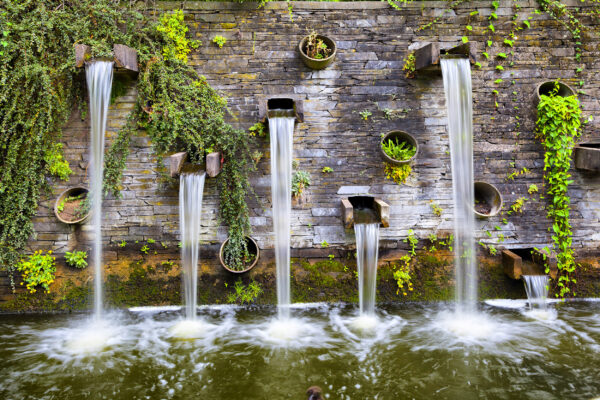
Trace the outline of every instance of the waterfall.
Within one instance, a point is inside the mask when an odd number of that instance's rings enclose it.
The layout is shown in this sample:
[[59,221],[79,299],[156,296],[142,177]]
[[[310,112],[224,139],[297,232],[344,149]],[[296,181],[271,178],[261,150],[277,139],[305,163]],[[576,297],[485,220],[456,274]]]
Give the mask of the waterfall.
[[359,296],[360,311],[361,315],[374,315],[375,311],[376,285],[379,235],[379,223],[371,223],[367,224],[355,224],[354,228],[356,237],[357,265],[358,270]]
[[203,191],[206,173],[185,173],[180,175],[179,206],[179,211],[181,242],[181,259],[183,275],[184,296],[186,316],[187,320],[194,320],[196,317],[197,295],[197,267],[199,255],[199,241],[203,196]]
[[542,309],[546,309],[546,302],[548,291],[548,275],[524,275],[522,276],[524,283],[526,292],[530,308],[534,308],[534,306]]
[[94,312],[97,319],[101,318],[103,306],[102,273],[102,234],[101,230],[102,216],[102,195],[103,175],[104,147],[106,124],[113,77],[113,62],[97,61],[86,65],[86,78],[89,97],[91,133],[90,166],[90,192],[91,208],[93,232],[94,295]]
[[441,63],[446,100],[450,146],[454,210],[455,264],[457,310],[461,312],[474,312],[476,308],[477,292],[477,275],[474,240],[474,193],[473,162],[472,103],[471,74],[469,60],[464,58],[442,58]]
[[291,202],[292,158],[293,134],[295,118],[287,115],[283,112],[277,112],[274,117],[270,115],[269,122],[271,161],[271,173],[272,209],[275,240],[275,250],[277,274],[277,288],[278,312],[281,319],[289,318],[290,292],[290,224]]

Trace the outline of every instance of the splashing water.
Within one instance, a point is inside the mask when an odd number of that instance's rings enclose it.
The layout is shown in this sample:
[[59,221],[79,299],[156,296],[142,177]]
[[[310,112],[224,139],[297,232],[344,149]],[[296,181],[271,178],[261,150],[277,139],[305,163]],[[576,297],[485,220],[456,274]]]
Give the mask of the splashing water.
[[113,73],[113,62],[97,61],[86,65],[86,77],[89,96],[91,133],[90,166],[90,188],[93,235],[94,292],[94,313],[96,318],[101,319],[103,310],[102,269],[102,231],[101,233],[103,171],[105,134],[108,110],[112,85]]
[[476,311],[477,289],[477,276],[474,240],[474,197],[472,111],[472,97],[470,63],[468,59],[458,58],[441,59],[441,62],[447,109],[450,146],[454,209],[456,296],[457,304],[457,311],[463,313],[471,313]]
[[293,134],[295,118],[290,116],[279,116],[279,111],[277,115],[269,118],[271,161],[271,178],[273,217],[275,240],[275,251],[277,271],[277,293],[279,318],[289,318],[290,292],[290,244],[291,184]]
[[354,228],[356,237],[357,263],[358,272],[359,294],[360,314],[364,316],[374,316],[375,312],[376,282],[378,253],[379,233],[379,223],[370,223],[368,224],[355,224]]
[[[199,242],[205,173],[185,173],[180,176],[179,207],[179,213],[181,236],[181,258],[183,274],[183,280],[185,303],[185,313],[187,321],[193,321],[196,317],[197,295],[197,267],[199,255]],[[187,324],[187,328],[192,325]]]

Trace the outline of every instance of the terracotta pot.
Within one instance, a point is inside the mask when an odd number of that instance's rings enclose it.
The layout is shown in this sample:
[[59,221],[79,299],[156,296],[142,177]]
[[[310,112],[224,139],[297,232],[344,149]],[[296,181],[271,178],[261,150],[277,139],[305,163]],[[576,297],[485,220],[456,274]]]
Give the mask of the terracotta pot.
[[328,48],[333,50],[329,57],[322,59],[317,59],[311,58],[305,53],[303,49],[305,44],[309,37],[310,36],[305,36],[299,43],[298,47],[302,60],[306,66],[312,69],[316,70],[320,70],[325,68],[331,64],[336,56],[337,48],[335,41],[325,36],[317,35],[317,38],[322,40],[326,44]]
[[[391,131],[386,134],[381,140],[380,145],[380,150],[384,161],[390,164],[395,165],[401,165],[410,164],[414,160],[415,160],[418,154],[418,143],[414,137],[406,132],[397,130],[399,131]],[[404,160],[397,160],[387,155],[383,149],[383,144],[391,139],[392,140],[397,139],[402,142],[406,142],[415,147],[416,151],[414,155],[410,159]]]
[[260,250],[257,243],[252,237],[246,236],[246,240],[248,247],[249,253],[250,251],[251,255],[254,249],[256,255],[254,260],[251,265],[242,270],[233,270],[227,266],[224,260],[224,250],[226,245],[229,241],[229,239],[225,240],[222,244],[220,248],[219,257],[220,262],[224,269],[232,273],[239,274],[244,273],[250,270],[257,264],[260,254]]
[[502,209],[503,201],[501,194],[497,188],[493,185],[486,182],[476,181],[478,182],[474,182],[475,196],[475,201],[486,203],[490,207],[490,211],[488,213],[484,213],[478,212],[474,207],[474,212],[478,217],[485,218],[496,216]]
[[59,212],[58,207],[67,197],[78,196],[85,192],[89,196],[89,190],[84,187],[71,187],[62,192],[58,197],[55,203],[54,208],[54,213],[58,220],[66,224],[71,224],[69,225],[78,224],[82,224],[86,222],[90,215],[92,211],[89,211],[82,217],[74,219],[73,220],[65,218],[65,215],[61,216],[64,212]]
[[[540,95],[547,95],[554,89],[556,82],[554,81],[545,81],[537,84],[534,94],[534,104],[537,113],[537,106],[541,99]],[[566,97],[571,96],[576,94],[576,91],[567,84],[563,82],[558,82],[559,89],[557,95],[562,97]]]

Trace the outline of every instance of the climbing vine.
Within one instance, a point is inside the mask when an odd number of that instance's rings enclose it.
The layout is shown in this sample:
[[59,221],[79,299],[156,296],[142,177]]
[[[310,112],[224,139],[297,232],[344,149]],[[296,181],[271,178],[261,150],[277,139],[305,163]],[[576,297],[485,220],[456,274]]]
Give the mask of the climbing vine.
[[571,226],[569,221],[570,199],[567,194],[568,186],[571,182],[569,170],[574,143],[574,139],[580,136],[579,132],[581,111],[579,106],[579,102],[576,96],[563,97],[556,95],[558,87],[548,96],[542,95],[538,107],[538,118],[536,124],[536,135],[541,141],[545,149],[544,162],[544,176],[547,188],[547,194],[550,199],[547,209],[547,215],[553,222],[551,231],[555,249],[557,253],[557,264],[559,272],[557,283],[559,290],[558,296],[563,297],[571,293],[569,283],[577,283],[572,276],[576,268],[572,246],[572,235]]
[[200,161],[206,147],[212,147],[223,154],[223,172],[218,179],[221,189],[221,218],[228,225],[231,239],[227,258],[234,268],[247,250],[243,237],[250,229],[245,197],[249,186],[247,173],[252,168],[248,150],[249,137],[245,132],[236,130],[224,121],[226,101],[187,63],[187,55],[197,43],[186,38],[187,29],[180,11],[165,14],[155,21],[148,17],[143,4],[110,0],[24,0],[17,2],[3,2],[0,8],[0,30],[2,36],[0,58],[0,266],[10,271],[14,270],[19,254],[34,231],[31,220],[37,209],[39,196],[48,188],[46,175],[68,180],[70,169],[62,154],[61,132],[74,106],[83,102],[82,70],[75,67],[73,44],[80,43],[91,46],[91,57],[111,57],[113,44],[124,44],[137,50],[140,69],[136,106],[126,125],[108,150],[106,160],[105,191],[118,195],[130,137],[140,128],[147,130],[159,159],[169,151],[182,149],[188,151],[193,161]]

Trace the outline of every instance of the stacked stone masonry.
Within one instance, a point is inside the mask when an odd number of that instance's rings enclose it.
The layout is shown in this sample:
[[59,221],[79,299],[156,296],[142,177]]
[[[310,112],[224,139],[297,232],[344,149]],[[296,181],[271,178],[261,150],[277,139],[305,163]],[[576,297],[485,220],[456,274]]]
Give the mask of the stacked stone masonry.
[[[482,33],[490,11],[490,2],[471,2],[445,14],[432,29],[418,29],[443,13],[446,2],[414,2],[396,11],[383,2],[293,3],[293,22],[287,12],[287,3],[269,3],[259,10],[255,4],[185,2],[185,17],[193,37],[202,41],[202,46],[191,54],[190,63],[228,98],[234,126],[245,129],[257,122],[259,97],[274,94],[293,94],[304,100],[304,123],[297,123],[294,135],[294,156],[300,170],[309,171],[312,182],[299,205],[296,201],[292,213],[292,254],[315,254],[325,240],[332,248],[353,248],[354,233],[343,229],[340,200],[360,188],[390,204],[390,226],[381,230],[382,248],[400,247],[410,228],[422,239],[435,232],[441,238],[452,231],[452,189],[444,94],[441,75],[435,72],[407,80],[402,70],[403,58],[417,42],[439,41],[442,48],[460,44],[471,11],[478,10],[481,17],[471,18],[472,32],[469,37],[483,66],[494,66],[480,55],[488,36]],[[578,77],[572,35],[544,14],[535,14],[536,1],[520,1],[519,22],[532,15],[531,28],[519,32],[514,47],[513,65],[498,73],[491,68],[473,69],[474,151],[475,179],[495,184],[503,195],[506,209],[519,197],[528,197],[523,213],[507,216],[478,221],[477,238],[506,247],[538,247],[551,244],[543,200],[526,192],[530,184],[537,184],[543,196],[543,150],[534,136],[535,113],[531,99],[536,82],[560,78],[575,87],[580,80],[585,81],[581,102],[585,115],[597,117],[585,127],[583,140],[599,136],[599,38],[585,36],[581,61],[584,70]],[[108,196],[103,205],[103,234],[108,262],[119,257],[116,243],[155,240],[175,249],[178,238],[178,181],[161,182],[148,137],[142,132],[132,139],[120,200]],[[35,221],[36,236],[29,241],[29,250],[52,249],[57,253],[89,248],[89,226],[74,227],[61,224],[53,215],[54,197],[68,186],[87,184],[89,125],[75,112],[63,135],[66,156],[74,172],[69,182],[54,182],[53,195],[42,200]],[[572,171],[574,183],[569,189],[572,205],[573,243],[579,255],[594,253],[600,245],[600,177]],[[419,157],[406,184],[398,185],[386,178],[378,147],[381,134],[394,129],[409,131],[420,143]],[[249,198],[253,235],[263,250],[273,245],[268,139],[258,138],[256,147],[265,154],[251,180],[258,198]],[[297,44],[310,28],[337,40],[337,60],[326,70],[312,71],[303,65],[297,53]],[[226,238],[226,228],[218,223],[218,189],[214,179],[206,179],[201,239],[207,250],[202,254],[214,257],[219,243]],[[134,85],[110,107],[108,142],[123,125],[136,97]],[[504,0],[500,4],[492,53],[512,50],[501,43],[511,30],[513,2]],[[211,42],[216,34],[228,38],[222,50]],[[525,167],[530,171],[509,181],[506,176]],[[433,213],[431,200],[444,209],[440,218]],[[373,114],[365,122],[358,112],[368,110]],[[164,9],[180,8],[179,3],[162,3]],[[393,119],[385,119],[384,109],[393,110]],[[333,173],[322,173],[323,166],[333,168]],[[496,100],[491,92],[496,88],[500,92]],[[500,77],[504,83],[493,84]]]

